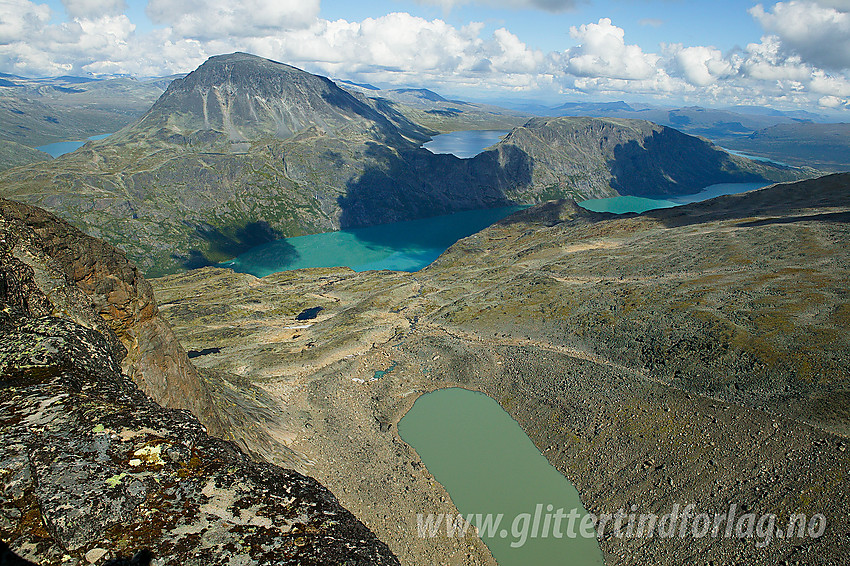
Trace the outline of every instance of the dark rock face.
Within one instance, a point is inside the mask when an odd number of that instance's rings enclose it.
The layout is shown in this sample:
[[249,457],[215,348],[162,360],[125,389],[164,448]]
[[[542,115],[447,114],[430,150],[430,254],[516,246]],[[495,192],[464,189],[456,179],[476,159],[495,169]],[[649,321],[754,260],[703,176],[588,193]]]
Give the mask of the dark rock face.
[[114,560],[114,564],[143,564],[146,551],[154,555],[154,564],[398,564],[391,552],[315,480],[267,463],[256,463],[231,443],[209,436],[200,422],[188,412],[164,408],[147,398],[124,371],[146,386],[161,379],[166,398],[188,407],[193,401],[209,413],[215,407],[202,399],[209,394],[196,373],[175,373],[175,368],[190,368],[167,325],[158,318],[150,287],[120,252],[77,231],[44,211],[0,200],[0,483],[0,539],[8,542],[16,554],[4,553],[3,564],[28,559],[44,565]]

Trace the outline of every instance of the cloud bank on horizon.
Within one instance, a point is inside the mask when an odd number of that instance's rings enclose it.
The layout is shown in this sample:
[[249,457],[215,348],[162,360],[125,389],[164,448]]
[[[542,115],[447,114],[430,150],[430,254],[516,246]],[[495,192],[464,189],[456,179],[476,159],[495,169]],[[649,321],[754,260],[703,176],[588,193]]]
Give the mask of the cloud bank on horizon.
[[[36,0],[0,0],[0,70],[27,76],[50,76],[70,74],[124,74],[158,76],[191,71],[212,55],[243,50],[334,77],[391,85],[421,85],[450,92],[557,94],[572,98],[640,98],[727,105],[750,104],[779,107],[850,109],[850,0],[793,0],[750,6],[749,13],[765,32],[758,41],[724,52],[714,46],[661,43],[651,52],[628,40],[626,31],[608,17],[570,27],[568,32],[575,45],[560,51],[545,52],[524,42],[506,26],[485,33],[485,23],[472,21],[459,26],[444,18],[428,19],[401,11],[355,21],[322,18],[320,0],[148,0],[145,13],[154,26],[142,32],[130,17],[124,0],[63,0],[65,15]],[[448,11],[463,5],[539,11],[543,15],[565,12],[587,0],[416,0]],[[660,21],[649,19],[639,25],[659,27]]]

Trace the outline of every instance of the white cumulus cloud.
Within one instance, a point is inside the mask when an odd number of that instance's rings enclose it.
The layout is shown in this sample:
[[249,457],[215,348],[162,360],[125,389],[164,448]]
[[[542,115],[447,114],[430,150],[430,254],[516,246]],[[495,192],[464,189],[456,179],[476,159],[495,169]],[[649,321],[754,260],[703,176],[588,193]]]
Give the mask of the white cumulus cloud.
[[644,53],[638,45],[627,45],[624,40],[625,33],[623,29],[615,26],[609,18],[602,18],[597,22],[570,28],[570,35],[581,44],[576,47],[569,49],[566,54],[566,68],[569,73],[581,77],[600,77],[616,79],[646,79],[655,74],[659,57],[653,54]]
[[759,3],[749,11],[768,32],[776,35],[781,42],[783,49],[798,55],[808,63],[829,70],[837,70],[850,69],[850,1],[803,1],[793,0],[789,2],[778,2],[770,12]]
[[691,84],[697,86],[706,86],[716,82],[720,78],[729,76],[734,71],[732,61],[725,59],[720,51],[712,47],[697,46],[691,47],[683,47],[679,44],[675,49],[675,60],[684,78]]
[[338,77],[361,76],[364,80],[402,84],[476,84],[485,88],[495,83],[508,88],[527,87],[537,82],[545,57],[543,53],[531,49],[515,35],[503,28],[496,30],[488,37],[482,37],[483,24],[474,22],[459,28],[439,19],[429,20],[404,13],[392,13],[378,18],[368,18],[360,22],[320,20],[309,28],[291,32],[284,35],[254,38],[248,41],[249,50],[263,56],[304,66]]
[[780,41],[776,36],[765,36],[760,43],[750,43],[746,49],[746,57],[742,65],[742,70],[749,78],[766,81],[776,81],[789,80],[802,81],[811,75],[812,70],[810,66],[804,63],[799,56],[785,54]]
[[[141,34],[124,11],[124,0],[63,0],[71,19],[57,24],[49,7],[34,0],[0,0],[0,70],[29,76],[129,73],[147,77],[191,71],[211,56],[241,50],[330,76],[385,85],[424,86],[451,93],[501,91],[587,94],[609,99],[653,98],[675,104],[754,104],[783,107],[848,108],[850,77],[845,69],[819,63],[822,57],[838,57],[844,37],[838,32],[850,8],[837,0],[779,2],[769,10],[758,5],[752,15],[767,31],[760,41],[725,53],[712,46],[671,44],[650,52],[629,41],[625,30],[607,18],[569,28],[575,47],[545,53],[526,43],[507,26],[492,30],[479,21],[456,26],[442,19],[428,19],[401,12],[355,21],[318,18],[319,0],[248,0],[242,3],[219,0],[150,0],[147,13],[161,26]],[[815,22],[822,22],[836,51],[829,56],[825,47],[815,47],[799,29],[814,29]],[[573,2],[535,0],[491,0],[504,6],[557,9],[569,7]],[[818,9],[795,23],[790,15],[804,4]]]
[[422,4],[439,6],[446,10],[450,10],[457,6],[472,4],[489,6],[499,8],[524,9],[537,9],[555,13],[570,10],[578,4],[587,0],[417,0],[418,3]]
[[38,32],[51,18],[51,10],[47,4],[37,4],[28,0],[0,0],[0,44],[5,44],[25,39]]

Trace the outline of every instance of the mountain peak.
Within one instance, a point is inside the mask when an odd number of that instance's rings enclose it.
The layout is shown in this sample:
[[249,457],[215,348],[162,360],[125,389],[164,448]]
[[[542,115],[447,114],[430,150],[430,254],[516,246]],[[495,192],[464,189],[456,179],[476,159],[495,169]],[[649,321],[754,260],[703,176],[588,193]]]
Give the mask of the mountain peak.
[[[312,74],[292,66],[246,53],[237,52],[212,57],[184,78],[175,80],[150,110],[133,128],[174,140],[189,139],[224,139],[233,143],[248,142],[268,138],[287,139],[309,128],[314,128],[331,136],[366,136],[382,140],[396,139],[399,135],[386,118],[324,77]],[[210,131],[220,134],[210,136]]]
[[222,65],[236,65],[240,64],[253,65],[290,72],[309,74],[307,72],[290,65],[252,54],[243,52],[234,52],[232,53],[215,55],[208,58],[196,71]]

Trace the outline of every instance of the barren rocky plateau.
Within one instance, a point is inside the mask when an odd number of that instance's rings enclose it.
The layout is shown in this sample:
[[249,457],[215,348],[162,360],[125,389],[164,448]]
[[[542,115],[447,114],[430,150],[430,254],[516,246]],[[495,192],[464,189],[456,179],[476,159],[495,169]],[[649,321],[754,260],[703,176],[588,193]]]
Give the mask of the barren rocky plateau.
[[[420,272],[354,272],[345,268],[297,270],[260,278],[211,267],[151,281],[162,311],[184,348],[206,354],[192,359],[203,376],[218,384],[221,410],[235,413],[231,433],[239,437],[239,407],[246,403],[265,407],[261,445],[256,450],[274,460],[270,447],[285,447],[291,465],[316,477],[391,548],[403,564],[493,564],[492,557],[478,539],[417,538],[416,513],[456,512],[451,499],[395,429],[398,422],[419,395],[442,387],[462,387],[490,394],[518,422],[548,460],[577,487],[586,508],[595,514],[633,507],[640,512],[667,513],[675,503],[693,503],[699,511],[723,513],[733,504],[751,513],[826,515],[829,524],[822,538],[779,539],[760,549],[752,538],[605,538],[599,541],[607,564],[842,564],[850,547],[847,491],[850,354],[847,225],[850,215],[850,174],[839,174],[675,208],[623,216],[589,213],[567,200],[547,202],[513,215],[455,245]],[[319,307],[315,320],[298,320],[299,313]]]

